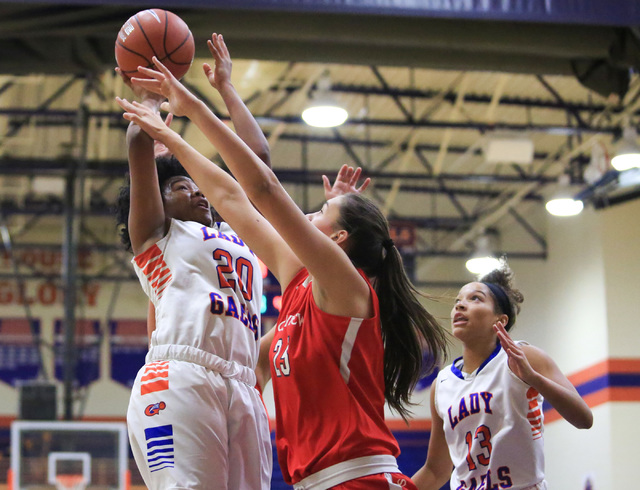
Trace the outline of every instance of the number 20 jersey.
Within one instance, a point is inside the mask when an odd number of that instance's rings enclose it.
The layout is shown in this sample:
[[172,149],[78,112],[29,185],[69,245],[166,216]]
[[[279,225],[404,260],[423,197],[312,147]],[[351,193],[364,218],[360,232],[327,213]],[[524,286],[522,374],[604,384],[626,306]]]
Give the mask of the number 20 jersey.
[[445,435],[454,468],[451,478],[450,489],[496,490],[506,488],[514,490],[527,488],[544,480],[543,429],[542,396],[533,388],[522,381],[509,369],[507,353],[498,344],[492,354],[474,373],[466,374],[460,370],[462,357],[439,373],[434,385],[436,409],[443,421]]
[[226,223],[219,223],[210,228],[195,222],[172,219],[168,233],[154,245],[133,259],[134,267],[143,289],[155,306],[156,314],[156,329],[151,338],[151,346],[170,344],[191,346],[214,354],[227,361],[234,361],[254,370],[259,350],[260,328],[260,307],[262,292],[262,278],[258,260],[254,254]]

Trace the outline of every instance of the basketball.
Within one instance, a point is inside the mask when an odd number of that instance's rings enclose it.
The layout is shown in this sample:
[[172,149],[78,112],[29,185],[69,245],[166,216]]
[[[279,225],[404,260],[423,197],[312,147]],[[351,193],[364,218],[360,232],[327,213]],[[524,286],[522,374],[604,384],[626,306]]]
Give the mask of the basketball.
[[155,56],[179,79],[185,75],[191,66],[195,52],[194,38],[186,23],[174,13],[160,9],[147,9],[137,13],[127,20],[118,33],[115,45],[115,56],[118,66],[124,75],[130,78],[135,77],[148,78],[137,71],[138,66],[143,66],[155,69],[151,58]]

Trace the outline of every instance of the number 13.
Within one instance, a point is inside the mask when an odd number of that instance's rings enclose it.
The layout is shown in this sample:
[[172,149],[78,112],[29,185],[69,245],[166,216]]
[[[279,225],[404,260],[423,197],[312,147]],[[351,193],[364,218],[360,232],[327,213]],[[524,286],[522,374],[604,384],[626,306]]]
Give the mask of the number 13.
[[476,459],[481,465],[485,466],[489,465],[492,450],[491,437],[491,432],[489,427],[482,425],[477,428],[474,435],[470,432],[466,432],[465,439],[467,446],[467,454],[466,458],[469,470],[472,471],[478,468],[474,461],[471,454],[472,443],[474,439],[479,439],[479,444],[481,448],[486,449],[487,454],[481,453],[477,455]]

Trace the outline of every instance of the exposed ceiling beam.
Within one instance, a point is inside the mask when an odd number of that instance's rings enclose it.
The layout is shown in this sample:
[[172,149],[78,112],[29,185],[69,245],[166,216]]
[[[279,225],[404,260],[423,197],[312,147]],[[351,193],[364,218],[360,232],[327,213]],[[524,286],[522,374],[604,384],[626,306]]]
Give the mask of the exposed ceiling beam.
[[[582,134],[608,134],[613,135],[619,133],[620,127],[609,125],[605,127],[576,127],[561,125],[524,123],[526,124],[506,123],[497,123],[493,124],[477,121],[469,121],[465,122],[441,120],[429,120],[419,119],[412,123],[405,120],[360,118],[351,118],[344,125],[349,126],[383,126],[399,128],[410,128],[472,130],[483,133],[493,131],[538,132],[566,136]],[[38,115],[37,124],[41,126],[50,125],[70,125],[77,115],[77,111],[73,110],[32,109],[15,107],[0,109],[0,116],[4,116],[30,118]],[[255,116],[259,123],[267,123],[272,124],[281,123],[301,125],[305,123],[299,115],[277,116],[263,116],[257,113]],[[126,128],[126,124],[122,119],[122,113],[115,111],[91,111],[87,113],[87,118],[111,118],[115,121],[114,126]]]

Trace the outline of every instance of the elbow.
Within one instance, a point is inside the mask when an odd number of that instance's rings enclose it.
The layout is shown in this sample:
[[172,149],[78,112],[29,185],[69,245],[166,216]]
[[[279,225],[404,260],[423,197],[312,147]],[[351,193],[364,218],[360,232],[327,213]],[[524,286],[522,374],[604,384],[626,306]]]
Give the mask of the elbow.
[[256,154],[261,161],[269,168],[272,168],[270,156],[270,150],[269,145],[265,143],[265,145],[264,145],[256,151]]
[[590,409],[584,418],[584,419],[579,427],[581,429],[590,429],[593,425],[593,414],[591,410]]
[[264,391],[268,382],[270,381],[271,377],[269,366],[264,366],[264,363],[259,362],[255,369],[256,376],[257,382],[257,386],[262,394]]
[[282,187],[279,181],[273,172],[263,168],[260,173],[261,177],[257,180],[252,182],[252,185],[248,186],[246,190],[249,197],[256,204],[264,199],[271,199]]
[[590,429],[593,425],[593,414],[591,410],[587,408],[587,409],[580,417],[575,420],[573,424],[576,428],[581,429]]

